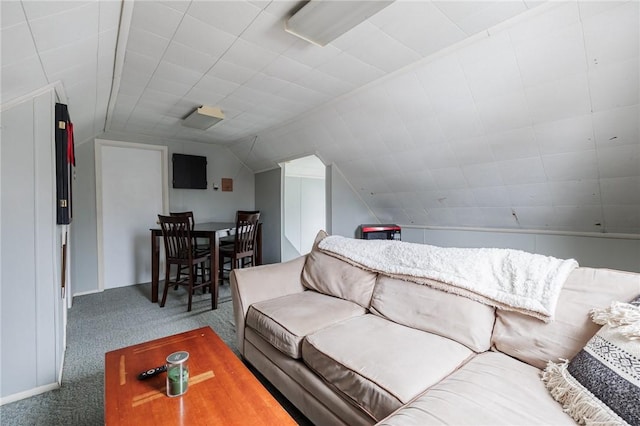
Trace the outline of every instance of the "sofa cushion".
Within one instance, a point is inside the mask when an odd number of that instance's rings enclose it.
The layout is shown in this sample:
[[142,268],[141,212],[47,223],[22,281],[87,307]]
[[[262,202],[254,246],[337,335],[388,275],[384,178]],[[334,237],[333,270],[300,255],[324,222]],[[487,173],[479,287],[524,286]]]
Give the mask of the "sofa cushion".
[[436,334],[456,341],[476,352],[483,352],[489,349],[495,318],[495,309],[487,305],[453,294],[432,288],[428,286],[379,275],[373,293],[370,311],[375,314],[407,326]]
[[491,340],[492,347],[540,369],[546,368],[547,362],[573,358],[594,334],[598,331],[598,326],[589,319],[589,312],[592,308],[608,306],[614,300],[629,301],[640,292],[640,274],[607,269],[577,268],[569,276],[560,293],[554,322],[546,323],[515,312],[496,310],[496,323]]
[[283,353],[296,359],[301,357],[301,342],[306,335],[348,318],[365,314],[365,309],[358,305],[349,301],[325,295],[312,291],[307,291],[300,293],[294,294],[256,303],[249,307],[246,324]]
[[457,371],[381,422],[380,426],[420,426],[430,424],[473,425],[520,425],[524,424],[537,425],[575,425],[574,421],[563,411],[561,406],[549,395],[539,377],[540,370],[500,353],[486,352],[475,357]]
[[450,339],[400,325],[371,314],[347,320],[309,335],[304,340],[302,346],[303,361],[337,391],[373,417],[379,420],[455,370],[474,354],[468,348]]
[[318,425],[369,426],[376,422],[368,414],[358,409],[331,388],[299,359],[294,359],[282,353],[256,333],[251,328],[246,329],[245,359],[262,374],[291,402],[297,407],[313,422]]
[[578,353],[586,343],[598,330],[599,326],[590,321],[589,312],[592,308],[608,306],[613,300],[628,301],[640,293],[640,274],[606,269],[577,268],[571,274],[563,286],[558,302],[554,322],[546,323],[515,312],[496,310],[497,317],[492,339],[492,346],[496,349],[541,369],[545,368],[548,361],[556,361],[561,358],[570,359]]
[[369,307],[372,293],[375,285],[377,274],[354,266],[346,262],[323,253],[317,249],[317,245],[327,234],[322,231],[318,235],[312,250],[308,255],[302,274],[302,284],[308,288],[329,295],[352,301],[365,308]]

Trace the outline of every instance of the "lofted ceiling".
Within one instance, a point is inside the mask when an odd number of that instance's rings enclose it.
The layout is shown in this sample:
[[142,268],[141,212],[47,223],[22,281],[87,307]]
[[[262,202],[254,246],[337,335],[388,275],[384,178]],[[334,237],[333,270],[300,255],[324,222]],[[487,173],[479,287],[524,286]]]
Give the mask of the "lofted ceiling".
[[[275,168],[279,162],[315,153],[327,164],[334,164],[381,222],[435,226],[485,227],[640,234],[639,38],[640,14],[638,1],[396,1],[325,47],[314,46],[284,31],[284,21],[303,1],[19,1],[2,0],[2,103],[59,80],[65,90],[78,144],[107,132],[200,142],[226,146],[255,172]],[[205,132],[181,126],[181,119],[201,104],[221,107],[227,117]]]

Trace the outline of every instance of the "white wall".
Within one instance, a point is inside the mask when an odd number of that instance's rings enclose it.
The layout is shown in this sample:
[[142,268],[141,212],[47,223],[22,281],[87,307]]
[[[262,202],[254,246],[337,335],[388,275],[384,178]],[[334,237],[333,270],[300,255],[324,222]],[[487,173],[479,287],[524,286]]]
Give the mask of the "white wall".
[[[635,272],[640,272],[640,239],[629,236],[625,238],[610,237],[605,234],[571,235],[556,233],[518,231],[455,229],[429,228],[400,224],[402,228],[402,240],[412,242],[447,247],[483,247],[512,248],[562,258],[575,258],[581,266],[609,268]],[[330,200],[331,223],[329,227],[330,234],[354,237],[357,226],[363,223],[376,223],[380,222],[360,199],[336,166],[332,165],[329,173],[331,193]]]
[[421,243],[444,247],[482,247],[511,248],[561,258],[575,258],[581,266],[590,267],[601,267],[636,272],[640,272],[640,239],[607,237],[606,235],[567,235],[546,233],[526,232],[506,232],[486,230],[432,229],[417,227],[404,226],[402,228],[402,241]]
[[284,176],[283,195],[283,231],[281,246],[281,256],[283,262],[310,252],[317,234],[319,230],[325,230],[327,213],[326,206],[326,179],[327,169],[324,163],[315,155],[307,156],[284,162],[281,167]]
[[381,223],[378,219],[361,199],[344,177],[336,165],[330,165],[327,175],[329,180],[330,196],[328,199],[330,215],[330,223],[327,224],[328,232],[334,235],[339,235],[347,237],[355,237],[356,231],[359,225],[369,223]]
[[93,142],[88,142],[75,147],[76,169],[76,178],[73,182],[74,210],[72,240],[72,271],[73,287],[72,294],[80,294],[98,290],[98,265],[96,207],[96,179],[94,167],[95,163],[95,146]]
[[[485,247],[512,248],[562,258],[575,258],[581,266],[610,268],[636,272],[640,272],[640,239],[626,238],[616,238],[604,235],[568,235],[539,232],[488,230],[426,228],[400,224],[402,228],[402,240],[445,247]],[[381,223],[358,196],[334,164],[328,167],[327,179],[328,183],[328,195],[327,199],[330,223],[326,223],[329,234],[353,237],[359,224],[366,223]],[[272,185],[271,193],[274,198],[277,182]],[[267,173],[280,174],[279,169]],[[257,179],[263,180],[258,173]]]
[[0,232],[1,236],[0,261],[1,268],[0,291],[0,340],[1,344],[0,369],[0,403],[8,402],[58,387],[64,351],[65,306],[60,287],[61,267],[61,234],[64,227],[56,225],[54,117],[55,91],[47,89],[17,104],[1,107],[1,141],[0,149],[1,167]]
[[284,203],[284,235],[295,250],[294,256],[308,253],[311,249],[318,230],[325,229],[325,180],[321,179],[292,176],[285,176]]
[[[169,182],[169,211],[179,211],[192,210],[197,222],[221,221],[234,222],[236,210],[253,210],[255,203],[254,174],[242,164],[240,160],[225,147],[192,142],[116,133],[106,133],[100,139],[168,146],[169,167],[168,180],[172,181],[171,157],[173,153],[207,156],[208,190],[180,189],[173,189]],[[90,174],[95,174],[95,160],[92,156],[94,140],[78,146],[77,176],[76,191],[73,196],[77,206],[87,207],[82,210],[78,209],[74,210],[75,248],[72,255],[75,265],[73,279],[76,284],[74,288],[74,295],[98,291],[98,275],[96,257],[96,248],[95,176],[91,179]],[[233,179],[233,192],[215,191],[212,188],[214,182],[219,186],[223,177]]]
[[300,250],[302,254],[309,253],[312,249],[315,238],[319,230],[326,230],[326,207],[325,198],[326,192],[325,187],[326,183],[325,179],[304,178],[300,178],[301,182],[300,193],[301,193],[300,214],[302,218],[300,232]]

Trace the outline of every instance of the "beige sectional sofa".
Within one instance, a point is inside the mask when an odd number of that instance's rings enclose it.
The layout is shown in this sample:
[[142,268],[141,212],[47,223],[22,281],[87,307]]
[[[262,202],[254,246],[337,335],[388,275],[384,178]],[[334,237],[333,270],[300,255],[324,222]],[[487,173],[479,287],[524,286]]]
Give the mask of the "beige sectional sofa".
[[256,368],[316,425],[359,424],[406,425],[449,424],[455,425],[576,424],[551,396],[540,379],[541,371],[549,361],[572,358],[599,329],[589,318],[591,308],[607,306],[613,300],[628,301],[640,294],[640,274],[602,269],[578,268],[572,272],[561,290],[554,320],[548,323],[516,312],[497,309],[467,298],[358,268],[315,249],[310,254],[288,262],[232,271],[231,279],[238,347],[244,359]]

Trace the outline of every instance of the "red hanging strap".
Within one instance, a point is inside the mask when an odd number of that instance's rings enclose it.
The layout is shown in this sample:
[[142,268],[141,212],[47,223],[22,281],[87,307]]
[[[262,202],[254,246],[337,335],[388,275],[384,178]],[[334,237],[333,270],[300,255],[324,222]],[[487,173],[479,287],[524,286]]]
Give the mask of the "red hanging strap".
[[67,162],[75,167],[74,139],[73,138],[73,125],[71,122],[67,122],[66,128],[67,130]]

